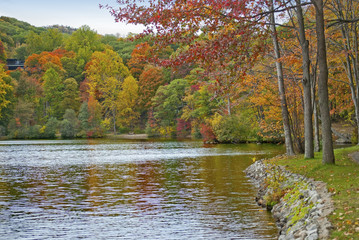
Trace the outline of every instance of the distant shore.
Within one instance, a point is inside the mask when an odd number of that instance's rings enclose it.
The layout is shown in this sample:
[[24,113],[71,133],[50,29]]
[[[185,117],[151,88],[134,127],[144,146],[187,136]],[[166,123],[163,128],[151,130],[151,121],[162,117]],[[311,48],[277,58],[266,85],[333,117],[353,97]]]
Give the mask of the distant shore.
[[117,135],[109,134],[105,136],[105,138],[114,139],[133,139],[144,140],[149,139],[148,135],[146,134],[121,134]]

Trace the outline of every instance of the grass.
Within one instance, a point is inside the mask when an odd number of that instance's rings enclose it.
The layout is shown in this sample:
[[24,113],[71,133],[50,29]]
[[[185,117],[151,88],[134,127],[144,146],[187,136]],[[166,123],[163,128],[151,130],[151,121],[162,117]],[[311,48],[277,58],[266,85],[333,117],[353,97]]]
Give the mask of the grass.
[[334,202],[335,210],[330,216],[330,220],[332,223],[334,228],[331,233],[331,239],[359,239],[359,165],[351,160],[347,155],[353,152],[359,151],[359,146],[349,147],[350,148],[336,149],[335,151],[336,165],[324,165],[320,162],[322,157],[321,153],[316,153],[314,159],[304,159],[304,155],[300,155],[293,157],[279,157],[269,160],[272,163],[286,166],[288,170],[320,181],[326,182],[329,190],[332,194],[332,198]]

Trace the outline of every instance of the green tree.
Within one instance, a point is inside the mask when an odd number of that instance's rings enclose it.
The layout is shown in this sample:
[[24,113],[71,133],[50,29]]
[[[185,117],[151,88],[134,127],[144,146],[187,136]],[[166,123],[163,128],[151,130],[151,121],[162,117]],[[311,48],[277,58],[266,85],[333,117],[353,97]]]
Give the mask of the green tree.
[[72,109],[66,109],[65,113],[63,117],[63,121],[61,123],[60,131],[62,138],[74,138],[76,135],[78,128],[79,122],[76,116],[76,114],[74,110]]
[[40,38],[41,36],[44,51],[48,51],[50,52],[62,46],[63,44],[63,36],[61,32],[57,29],[48,29],[47,31],[40,34]]
[[6,62],[7,57],[5,49],[2,41],[0,39],[0,64],[5,64]]
[[58,120],[56,118],[52,117],[47,121],[47,122],[42,131],[42,134],[43,138],[52,139],[56,138],[56,134],[58,126]]
[[43,77],[44,84],[43,85],[44,96],[46,113],[51,116],[58,118],[62,117],[63,113],[62,109],[61,108],[61,104],[63,100],[63,93],[64,85],[61,77],[57,71],[52,68],[49,68],[45,73]]
[[153,113],[155,118],[159,122],[161,126],[176,126],[177,120],[182,114],[182,110],[184,106],[183,98],[185,95],[185,90],[189,85],[188,80],[184,79],[177,79],[172,81],[169,85],[164,86],[160,86],[157,91],[155,96],[152,99],[152,104],[154,111]]
[[74,138],[76,133],[75,132],[75,128],[74,130],[73,124],[66,119],[65,118],[62,122],[61,120],[60,129],[61,137],[66,139],[69,138]]
[[63,36],[61,32],[57,29],[49,29],[46,31],[42,32],[38,34],[33,31],[31,31],[27,34],[26,39],[26,48],[27,56],[28,56],[35,53],[35,54],[39,54],[44,51],[46,51],[50,52],[58,48],[63,45]]
[[35,107],[33,103],[31,102],[26,101],[20,98],[17,103],[14,110],[14,118],[13,120],[15,124],[12,125],[16,128],[15,129],[11,129],[9,130],[13,131],[20,128],[28,128],[34,120]]
[[100,51],[104,49],[104,45],[102,44],[100,40],[100,36],[94,31],[90,29],[90,27],[85,25],[81,27],[70,36],[66,41],[65,47],[67,50],[71,50],[77,53],[78,57],[85,60],[86,63],[90,60],[92,53],[96,51]]
[[183,110],[182,119],[187,120],[194,120],[199,123],[203,123],[209,118],[213,116],[218,109],[219,103],[214,100],[214,94],[210,92],[207,85],[200,86],[198,85],[193,85],[184,98],[185,106]]
[[80,128],[82,132],[83,130],[83,134],[80,135],[85,136],[86,136],[86,133],[89,129],[89,120],[90,116],[88,108],[88,104],[87,102],[83,102],[81,105],[79,112],[78,118],[80,122]]
[[43,43],[41,38],[40,35],[39,35],[33,31],[31,31],[27,34],[26,39],[26,44],[27,56],[31,55],[32,54],[37,54],[41,53],[44,49],[43,48]]
[[80,104],[80,95],[77,82],[76,81],[74,78],[69,78],[64,81],[64,86],[63,99],[61,105],[61,107],[63,110],[68,109],[72,109],[77,112],[79,110]]

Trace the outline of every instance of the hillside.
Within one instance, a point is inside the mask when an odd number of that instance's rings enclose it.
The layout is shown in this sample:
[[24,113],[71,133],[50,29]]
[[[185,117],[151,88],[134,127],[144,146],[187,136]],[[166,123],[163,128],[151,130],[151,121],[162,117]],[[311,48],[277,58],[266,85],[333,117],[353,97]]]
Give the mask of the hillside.
[[57,25],[42,27],[36,27],[28,23],[11,17],[1,16],[0,19],[0,41],[2,41],[9,58],[23,58],[22,56],[18,56],[21,50],[22,45],[26,43],[26,37],[32,32],[39,35],[48,31],[48,29],[57,29],[60,33],[67,34],[71,34],[77,30],[77,29],[66,26]]

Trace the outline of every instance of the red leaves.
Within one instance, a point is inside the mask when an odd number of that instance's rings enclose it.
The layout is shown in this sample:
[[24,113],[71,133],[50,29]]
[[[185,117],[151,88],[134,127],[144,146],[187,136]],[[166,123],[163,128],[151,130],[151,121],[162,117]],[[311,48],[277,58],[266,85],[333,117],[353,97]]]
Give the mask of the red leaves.
[[[250,1],[246,0],[235,1],[229,0],[209,0],[205,1],[195,0],[167,0],[161,1],[151,0],[147,1],[133,0],[118,0],[118,8],[106,6],[115,19],[120,21],[124,21],[129,23],[142,24],[146,26],[145,34],[154,33],[155,47],[158,50],[170,44],[178,44],[182,46],[188,46],[188,49],[182,51],[175,57],[171,59],[173,65],[177,65],[183,63],[201,63],[209,65],[213,61],[219,61],[226,62],[234,60],[247,61],[250,65],[256,58],[256,52],[261,49],[257,47],[250,41],[255,38],[261,38],[263,30],[261,30],[260,21],[248,21],[248,15],[257,13],[258,9],[249,5]],[[169,66],[169,60],[162,62]]]
[[203,138],[203,141],[206,142],[212,142],[216,141],[216,137],[212,129],[209,125],[205,124],[201,124],[201,127],[200,132]]

